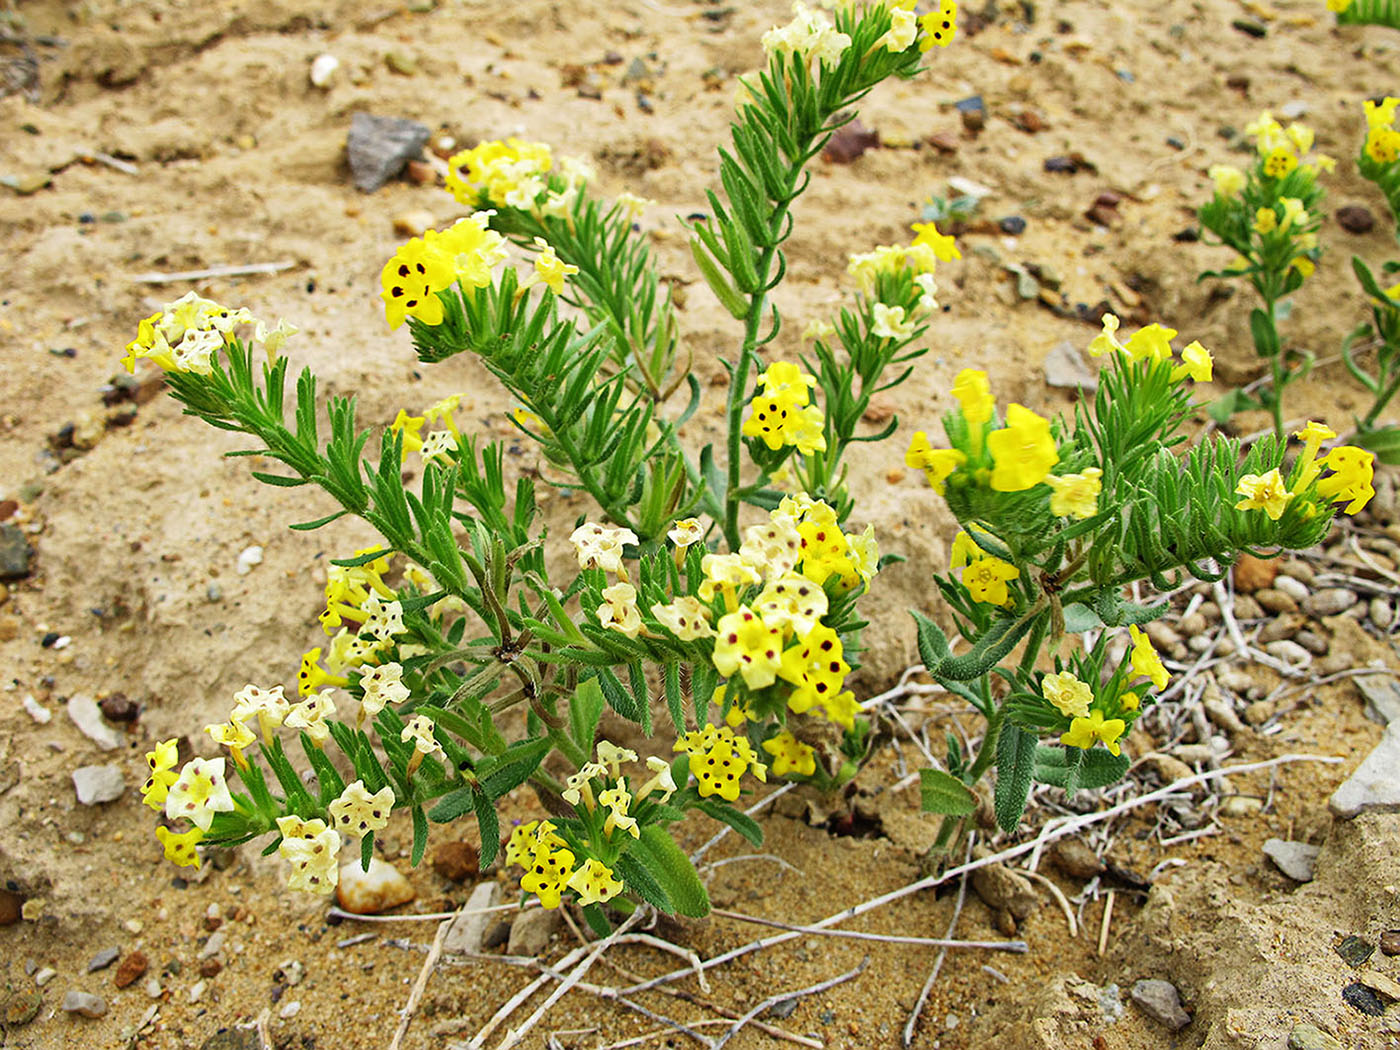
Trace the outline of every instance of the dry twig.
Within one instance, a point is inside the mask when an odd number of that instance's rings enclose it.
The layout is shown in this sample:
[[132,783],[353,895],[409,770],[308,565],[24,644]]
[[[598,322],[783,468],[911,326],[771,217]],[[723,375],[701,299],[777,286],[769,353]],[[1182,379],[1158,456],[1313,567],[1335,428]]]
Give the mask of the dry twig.
[[416,1012],[424,990],[441,956],[444,941],[453,920],[448,918],[440,924],[422,968],[412,988],[407,1002],[401,1013],[400,1020],[389,1046],[388,1050],[398,1050]]
[[[906,1048],[911,1045],[917,1023],[933,986],[940,972],[947,955],[946,946],[939,953],[903,1030],[903,1041]],[[967,875],[961,879],[953,913],[944,936],[951,938],[958,922],[965,902],[968,882]],[[976,838],[976,834],[970,834],[968,839],[965,862],[971,858]]]
[[719,909],[712,909],[712,914],[719,917],[811,935],[883,942],[887,943],[921,945],[946,949],[957,948],[995,950],[1003,950],[1015,953],[1029,952],[1029,945],[1023,941],[972,941],[897,935],[888,935],[858,931],[824,929],[796,924]]
[[839,976],[806,988],[773,996],[761,1002],[740,1018],[714,1045],[714,1050],[720,1050],[748,1023],[760,1014],[781,1002],[819,993],[844,982],[853,979],[865,970],[870,961],[867,955],[856,968]]
[[293,268],[297,265],[293,260],[267,263],[221,266],[198,270],[167,273],[155,272],[133,275],[129,278],[133,283],[152,284],[164,284],[196,281],[213,278],[274,274]]

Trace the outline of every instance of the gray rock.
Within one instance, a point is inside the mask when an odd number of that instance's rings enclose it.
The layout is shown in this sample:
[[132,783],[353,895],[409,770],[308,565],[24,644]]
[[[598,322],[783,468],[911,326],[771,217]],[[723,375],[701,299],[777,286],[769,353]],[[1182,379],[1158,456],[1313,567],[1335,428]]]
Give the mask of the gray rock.
[[1400,721],[1390,723],[1380,741],[1351,777],[1338,788],[1329,801],[1331,811],[1339,817],[1352,818],[1363,812],[1392,812],[1400,810]]
[[72,775],[78,801],[82,804],[90,806],[117,800],[121,797],[125,789],[124,777],[120,767],[113,765],[101,765],[99,766],[84,766],[75,770]]
[[101,749],[109,751],[117,749],[121,744],[120,734],[104,721],[99,706],[91,697],[76,695],[67,700],[67,712],[78,729]]
[[513,921],[506,951],[511,955],[538,956],[544,952],[562,923],[558,911],[537,908],[521,912]]
[[69,1013],[75,1013],[88,1018],[95,1018],[103,1016],[107,1011],[108,1007],[104,999],[100,996],[74,989],[70,989],[66,992],[61,1005],[62,1010]]
[[1294,641],[1285,639],[1267,643],[1264,648],[1268,654],[1295,668],[1301,668],[1309,666],[1313,659],[1312,655],[1306,648]]
[[231,1028],[216,1033],[204,1041],[199,1050],[262,1050],[262,1042],[256,1027],[251,1028]]
[[101,951],[93,956],[88,965],[88,973],[100,971],[112,965],[120,955],[120,948],[112,947]]
[[200,950],[198,956],[201,960],[214,957],[222,951],[227,936],[225,930],[218,930],[210,935],[204,946]]
[[1078,349],[1072,342],[1064,341],[1052,348],[1047,355],[1044,364],[1045,381],[1051,387],[1071,389],[1080,388],[1091,391],[1096,390],[1098,383],[1096,374],[1084,360]]
[[1302,582],[1291,575],[1280,574],[1273,580],[1273,589],[1286,595],[1298,602],[1304,601],[1309,595],[1308,587]]
[[1312,616],[1325,616],[1341,614],[1357,604],[1358,598],[1357,593],[1345,588],[1327,588],[1310,595],[1302,601],[1302,609]]
[[1304,649],[1315,656],[1326,656],[1330,648],[1330,642],[1321,635],[1313,631],[1307,630],[1300,630],[1294,637],[1294,641]]
[[1287,878],[1301,883],[1310,882],[1314,877],[1317,857],[1320,851],[1319,847],[1299,842],[1287,841],[1276,838],[1270,838],[1264,843],[1263,852]]
[[1304,1023],[1295,1026],[1289,1035],[1287,1044],[1288,1050],[1344,1050],[1343,1045],[1338,1040],[1311,1024]]
[[17,580],[30,576],[33,551],[25,535],[20,528],[12,524],[1,524],[0,529],[0,580]]
[[1357,688],[1365,702],[1365,714],[1368,719],[1386,726],[1400,719],[1400,687],[1392,677],[1383,675],[1368,676],[1358,676],[1354,680]]
[[448,930],[443,943],[443,951],[472,953],[481,951],[485,935],[494,918],[493,913],[485,910],[497,906],[500,898],[500,885],[493,880],[477,884],[462,910]]
[[1027,918],[1040,906],[1040,900],[1034,888],[1029,881],[1002,864],[996,864],[975,870],[972,877],[973,888],[985,903],[995,912],[1005,909],[1018,920]]
[[365,112],[355,112],[352,116],[346,149],[354,183],[364,193],[373,193],[400,173],[409,161],[419,156],[431,133],[429,127],[414,121],[390,117],[377,117]]
[[1132,1000],[1151,1017],[1174,1032],[1190,1024],[1192,1018],[1182,1007],[1178,991],[1171,983],[1164,980],[1149,979],[1136,981],[1131,991]]

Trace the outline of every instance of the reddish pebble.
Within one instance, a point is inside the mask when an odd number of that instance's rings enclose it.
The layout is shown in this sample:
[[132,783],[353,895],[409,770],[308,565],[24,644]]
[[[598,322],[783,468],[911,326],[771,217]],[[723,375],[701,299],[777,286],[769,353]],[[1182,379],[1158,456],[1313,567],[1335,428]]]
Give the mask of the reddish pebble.
[[118,988],[124,988],[130,985],[144,975],[148,967],[148,961],[144,953],[139,950],[135,950],[126,956],[119,965],[115,973],[114,982]]
[[222,963],[217,959],[213,958],[209,958],[200,963],[199,970],[200,975],[205,978],[211,978],[217,976],[222,970]]
[[479,871],[479,859],[477,850],[468,843],[460,841],[449,841],[441,844],[435,850],[432,863],[434,870],[439,876],[454,882],[461,883],[478,875]]

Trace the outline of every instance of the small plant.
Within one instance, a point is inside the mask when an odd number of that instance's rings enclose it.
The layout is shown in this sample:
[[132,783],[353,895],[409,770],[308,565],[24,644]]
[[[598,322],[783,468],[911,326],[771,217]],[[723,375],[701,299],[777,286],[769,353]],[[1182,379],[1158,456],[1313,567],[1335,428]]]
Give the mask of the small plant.
[[1327,9],[1335,13],[1337,25],[1381,25],[1400,30],[1400,4],[1395,0],[1326,0]]
[[[932,678],[983,715],[988,729],[972,754],[949,733],[945,768],[923,770],[923,807],[946,817],[934,851],[944,848],[978,802],[972,788],[995,767],[995,815],[1003,830],[1017,829],[1033,782],[1069,790],[1108,786],[1124,775],[1130,762],[1118,743],[1169,682],[1168,672],[1139,626],[1165,613],[1166,604],[1129,602],[1125,592],[1141,582],[1166,592],[1186,578],[1221,580],[1241,551],[1266,557],[1316,544],[1329,529],[1337,504],[1354,514],[1372,497],[1372,453],[1347,445],[1321,450],[1336,434],[1314,422],[1297,434],[1303,449],[1288,466],[1285,444],[1270,435],[1248,448],[1219,434],[1193,443],[1182,430],[1193,411],[1190,384],[1211,379],[1211,355],[1196,341],[1174,356],[1171,330],[1155,323],[1118,342],[1118,318],[1108,315],[1089,353],[1109,358],[1096,395],[1068,420],[1049,420],[1016,403],[999,413],[985,372],[962,370],[951,390],[959,406],[942,418],[949,447],[935,449],[922,431],[914,435],[906,460],[922,470],[960,524],[948,571],[933,577],[968,648],[955,654],[947,634],[929,618],[916,614],[920,653]],[[1115,660],[1111,643],[1126,628],[1131,640],[1127,659]],[[1084,635],[1083,646],[1066,646],[1067,635]]]
[[[859,660],[858,604],[880,567],[873,529],[845,530],[853,510],[842,459],[852,443],[889,436],[858,433],[870,396],[905,379],[934,305],[934,267],[956,249],[929,224],[912,245],[882,247],[851,262],[859,293],[834,322],[815,325],[812,362],[761,361],[782,326],[767,296],[783,278],[792,204],[809,182],[804,170],[868,91],[889,77],[913,77],[924,53],[955,35],[955,3],[919,18],[904,0],[823,14],[796,3],[794,22],[765,34],[766,71],[748,80],[706,219],[690,226],[695,261],[719,301],[743,326],[730,372],[723,447],[692,450],[681,435],[702,394],[685,363],[670,299],[635,223],[641,201],[596,197],[588,168],[532,141],[485,142],[452,158],[448,187],[469,213],[449,228],[412,239],[383,267],[381,293],[390,326],[408,325],[419,360],[430,364],[473,352],[515,401],[513,425],[541,451],[549,484],[588,495],[594,508],[568,536],[578,569],[552,577],[545,551],[563,544],[537,526],[534,483],[524,476],[508,491],[503,448],[460,431],[455,396],[398,417],[376,438],[358,422],[354,398],[318,398],[316,376],[302,369],[288,404],[288,324],[273,327],[191,293],[142,322],[125,360],[156,363],[188,413],[249,438],[248,450],[283,467],[253,475],[271,486],[321,488],[335,505],[295,529],[315,529],[351,514],[375,527],[382,541],[331,563],[321,619],[328,641],[304,654],[293,701],[279,685],[241,689],[225,721],[205,728],[229,758],[180,760],[174,740],[153,749],[144,800],[170,823],[156,832],[175,863],[199,865],[199,847],[271,836],[296,888],[327,893],[337,884],[343,835],[366,866],[392,812],[411,814],[414,864],[423,857],[431,824],[475,817],[486,864],[501,840],[497,801],[528,781],[548,813],[511,831],[505,860],[524,869],[521,886],[549,908],[572,896],[596,929],[608,927],[603,908],[641,899],[666,912],[704,915],[709,903],[692,865],[665,829],[695,809],[758,841],[759,827],[731,804],[769,773],[835,787],[853,776],[870,743],[846,677]],[[605,707],[652,735],[653,695],[665,701],[668,762],[597,737]],[[514,246],[533,260],[523,273],[507,261]],[[292,730],[308,772],[283,743]],[[402,478],[410,456],[419,480],[410,489]]]
[[1246,171],[1229,165],[1215,165],[1209,170],[1216,187],[1214,196],[1198,210],[1200,226],[1237,254],[1234,262],[1224,269],[1205,272],[1200,276],[1248,281],[1264,305],[1251,311],[1250,326],[1256,353],[1269,363],[1271,382],[1260,389],[1256,403],[1239,390],[1226,395],[1211,411],[1221,421],[1240,409],[1263,407],[1271,413],[1276,440],[1284,441],[1283,397],[1286,386],[1308,374],[1314,355],[1288,348],[1278,326],[1291,312],[1291,297],[1313,273],[1321,252],[1317,237],[1323,193],[1317,176],[1334,168],[1334,159],[1321,154],[1309,158],[1314,136],[1308,127],[1293,122],[1286,130],[1265,111],[1245,131],[1256,140],[1257,158]]

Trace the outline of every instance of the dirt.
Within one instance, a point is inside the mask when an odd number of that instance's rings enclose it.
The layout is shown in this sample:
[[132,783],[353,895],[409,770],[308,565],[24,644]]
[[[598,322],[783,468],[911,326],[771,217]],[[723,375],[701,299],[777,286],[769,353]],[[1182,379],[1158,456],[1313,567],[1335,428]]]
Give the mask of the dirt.
[[[190,884],[165,862],[136,790],[152,740],[199,732],[246,682],[288,681],[313,639],[325,560],[364,545],[366,529],[341,522],[309,535],[284,526],[326,513],[325,500],[252,482],[235,439],[185,417],[162,396],[105,430],[102,392],[138,319],[192,285],[141,285],[133,276],[230,264],[291,262],[275,275],[198,282],[199,292],[302,327],[288,352],[377,422],[459,390],[476,431],[510,440],[506,400],[467,358],[423,370],[377,308],[377,271],[399,241],[392,218],[422,209],[444,222],[457,211],[442,189],[396,181],[370,197],[353,190],[342,155],[352,111],[414,118],[463,142],[518,133],[595,161],[605,194],[628,189],[657,201],[643,215],[664,272],[685,292],[680,319],[708,397],[698,430],[715,430],[721,363],[737,332],[695,276],[675,218],[702,209],[739,75],[760,63],[760,32],[787,16],[782,1],[732,5],[666,0],[379,5],[303,0],[0,3],[0,23],[22,28],[38,61],[35,96],[0,99],[0,172],[50,183],[29,196],[0,189],[6,251],[0,261],[0,492],[38,551],[31,577],[0,588],[0,767],[19,781],[0,791],[0,884],[29,902],[29,919],[0,928],[9,986],[28,993],[34,969],[53,968],[37,1017],[4,1033],[13,1047],[198,1047],[221,1029],[261,1017],[278,1048],[387,1046],[435,924],[329,925],[323,903],[283,891],[279,865],[250,846]],[[790,324],[773,354],[794,354],[802,324],[841,302],[846,255],[905,238],[925,198],[959,175],[992,189],[941,281],[944,310],[918,372],[885,403],[909,429],[935,429],[957,368],[986,366],[999,399],[1065,412],[1074,399],[1042,383],[1041,361],[1062,340],[1085,346],[1093,328],[1018,294],[1004,263],[1054,268],[1065,304],[1108,305],[1135,324],[1160,319],[1214,349],[1225,383],[1255,378],[1245,302],[1194,276],[1223,260],[1220,250],[1175,240],[1208,190],[1207,166],[1236,159],[1221,131],[1295,101],[1327,154],[1350,158],[1361,136],[1360,99],[1393,87],[1396,38],[1383,29],[1334,29],[1322,3],[1072,3],[1006,10],[935,57],[930,73],[872,93],[861,118],[885,143],[845,165],[819,163],[801,204],[778,304]],[[1311,1021],[1352,1047],[1398,1046],[1394,1018],[1358,1013],[1340,995],[1357,974],[1333,949],[1347,933],[1370,939],[1400,923],[1396,814],[1333,822],[1325,800],[1380,736],[1348,680],[1306,691],[1274,724],[1228,734],[1234,763],[1295,752],[1343,757],[1341,765],[1294,764],[1231,780],[1230,791],[1267,803],[1257,813],[1198,792],[1219,831],[1165,846],[1159,807],[1137,809],[1091,840],[1124,872],[1101,955],[1106,892],[1086,897],[1077,939],[1050,895],[1018,929],[1029,954],[952,951],[922,1016],[916,1047],[1282,1047],[1294,1023]],[[919,760],[898,728],[846,800],[791,795],[764,817],[765,853],[708,872],[717,906],[801,924],[909,883],[936,828],[911,786],[891,790]],[[779,1025],[838,1047],[895,1046],[935,955],[929,947],[806,937],[715,970],[708,999],[736,1012],[870,961],[859,978],[801,1001]],[[951,524],[919,478],[903,475],[899,438],[854,457],[855,520],[875,522],[883,548],[909,558],[883,574],[859,691],[874,696],[916,660],[908,608],[935,609],[927,574],[945,559]],[[1345,425],[1362,398],[1332,357],[1363,308],[1345,257],[1394,254],[1385,222],[1359,236],[1326,224],[1327,261],[1297,299],[1290,337],[1325,361],[1291,392],[1290,414]],[[443,1047],[447,1027],[468,1038],[526,979],[505,965],[478,963],[438,969],[403,1047]],[[571,993],[525,1043],[596,1047],[658,1029],[615,1004]],[[1100,988],[1147,977],[1174,981],[1195,1020],[1174,1036],[1131,1004],[1114,1024],[1101,1015]],[[118,750],[100,753],[64,713],[65,698],[116,693],[141,705]],[[943,937],[956,895],[918,893],[852,924],[876,933]],[[724,918],[663,927],[665,934],[707,957],[769,931]],[[1262,859],[1262,842],[1273,835],[1322,845],[1316,880],[1299,888]],[[119,763],[129,785],[121,800],[92,808],[76,804],[71,771]],[[460,906],[470,891],[422,867],[411,874],[422,913]],[[1198,738],[1191,718],[1164,715],[1128,744],[1134,756]],[[1400,667],[1390,640],[1337,628],[1333,651]],[[87,973],[90,958],[110,946],[147,956],[147,975],[118,990],[118,967]],[[1328,182],[1329,205],[1382,205],[1344,159]],[[970,897],[956,936],[1005,940],[987,906]],[[658,974],[677,961],[643,946],[609,956],[635,973]],[[649,992],[643,1005],[689,1023],[716,1015],[707,1008]],[[70,988],[101,994],[109,1012],[93,1020],[58,1010]],[[955,709],[930,701],[905,716],[940,741]],[[310,61],[329,51],[342,63],[329,91],[308,84]],[[966,133],[952,103],[980,93],[987,127]],[[544,504],[556,534],[585,504],[555,493]],[[226,935],[217,975],[201,976],[199,954],[216,927]],[[408,829],[391,826],[384,853],[407,872]],[[1044,160],[1079,153],[1091,164],[1074,175],[1046,173]],[[234,572],[239,552],[258,544],[266,557],[248,576]],[[1120,198],[1100,227],[1083,216],[1107,192]],[[1365,523],[1371,536],[1396,539],[1391,509]],[[729,1043],[738,1050],[778,1044],[750,1028]],[[1239,17],[1267,18],[1262,40],[1230,28]],[[518,792],[505,817],[537,816],[537,803]],[[697,820],[679,832],[691,849],[714,832]],[[89,450],[54,448],[70,422]],[[20,705],[30,694],[53,715],[40,725]],[[707,859],[752,853],[730,836]],[[1269,669],[1246,669],[1265,693],[1280,681]],[[994,226],[1013,214],[1028,224],[1014,239]],[[1366,965],[1396,977],[1400,965],[1378,953]],[[1085,885],[1042,867],[1071,898]],[[511,469],[534,465],[517,446]]]

